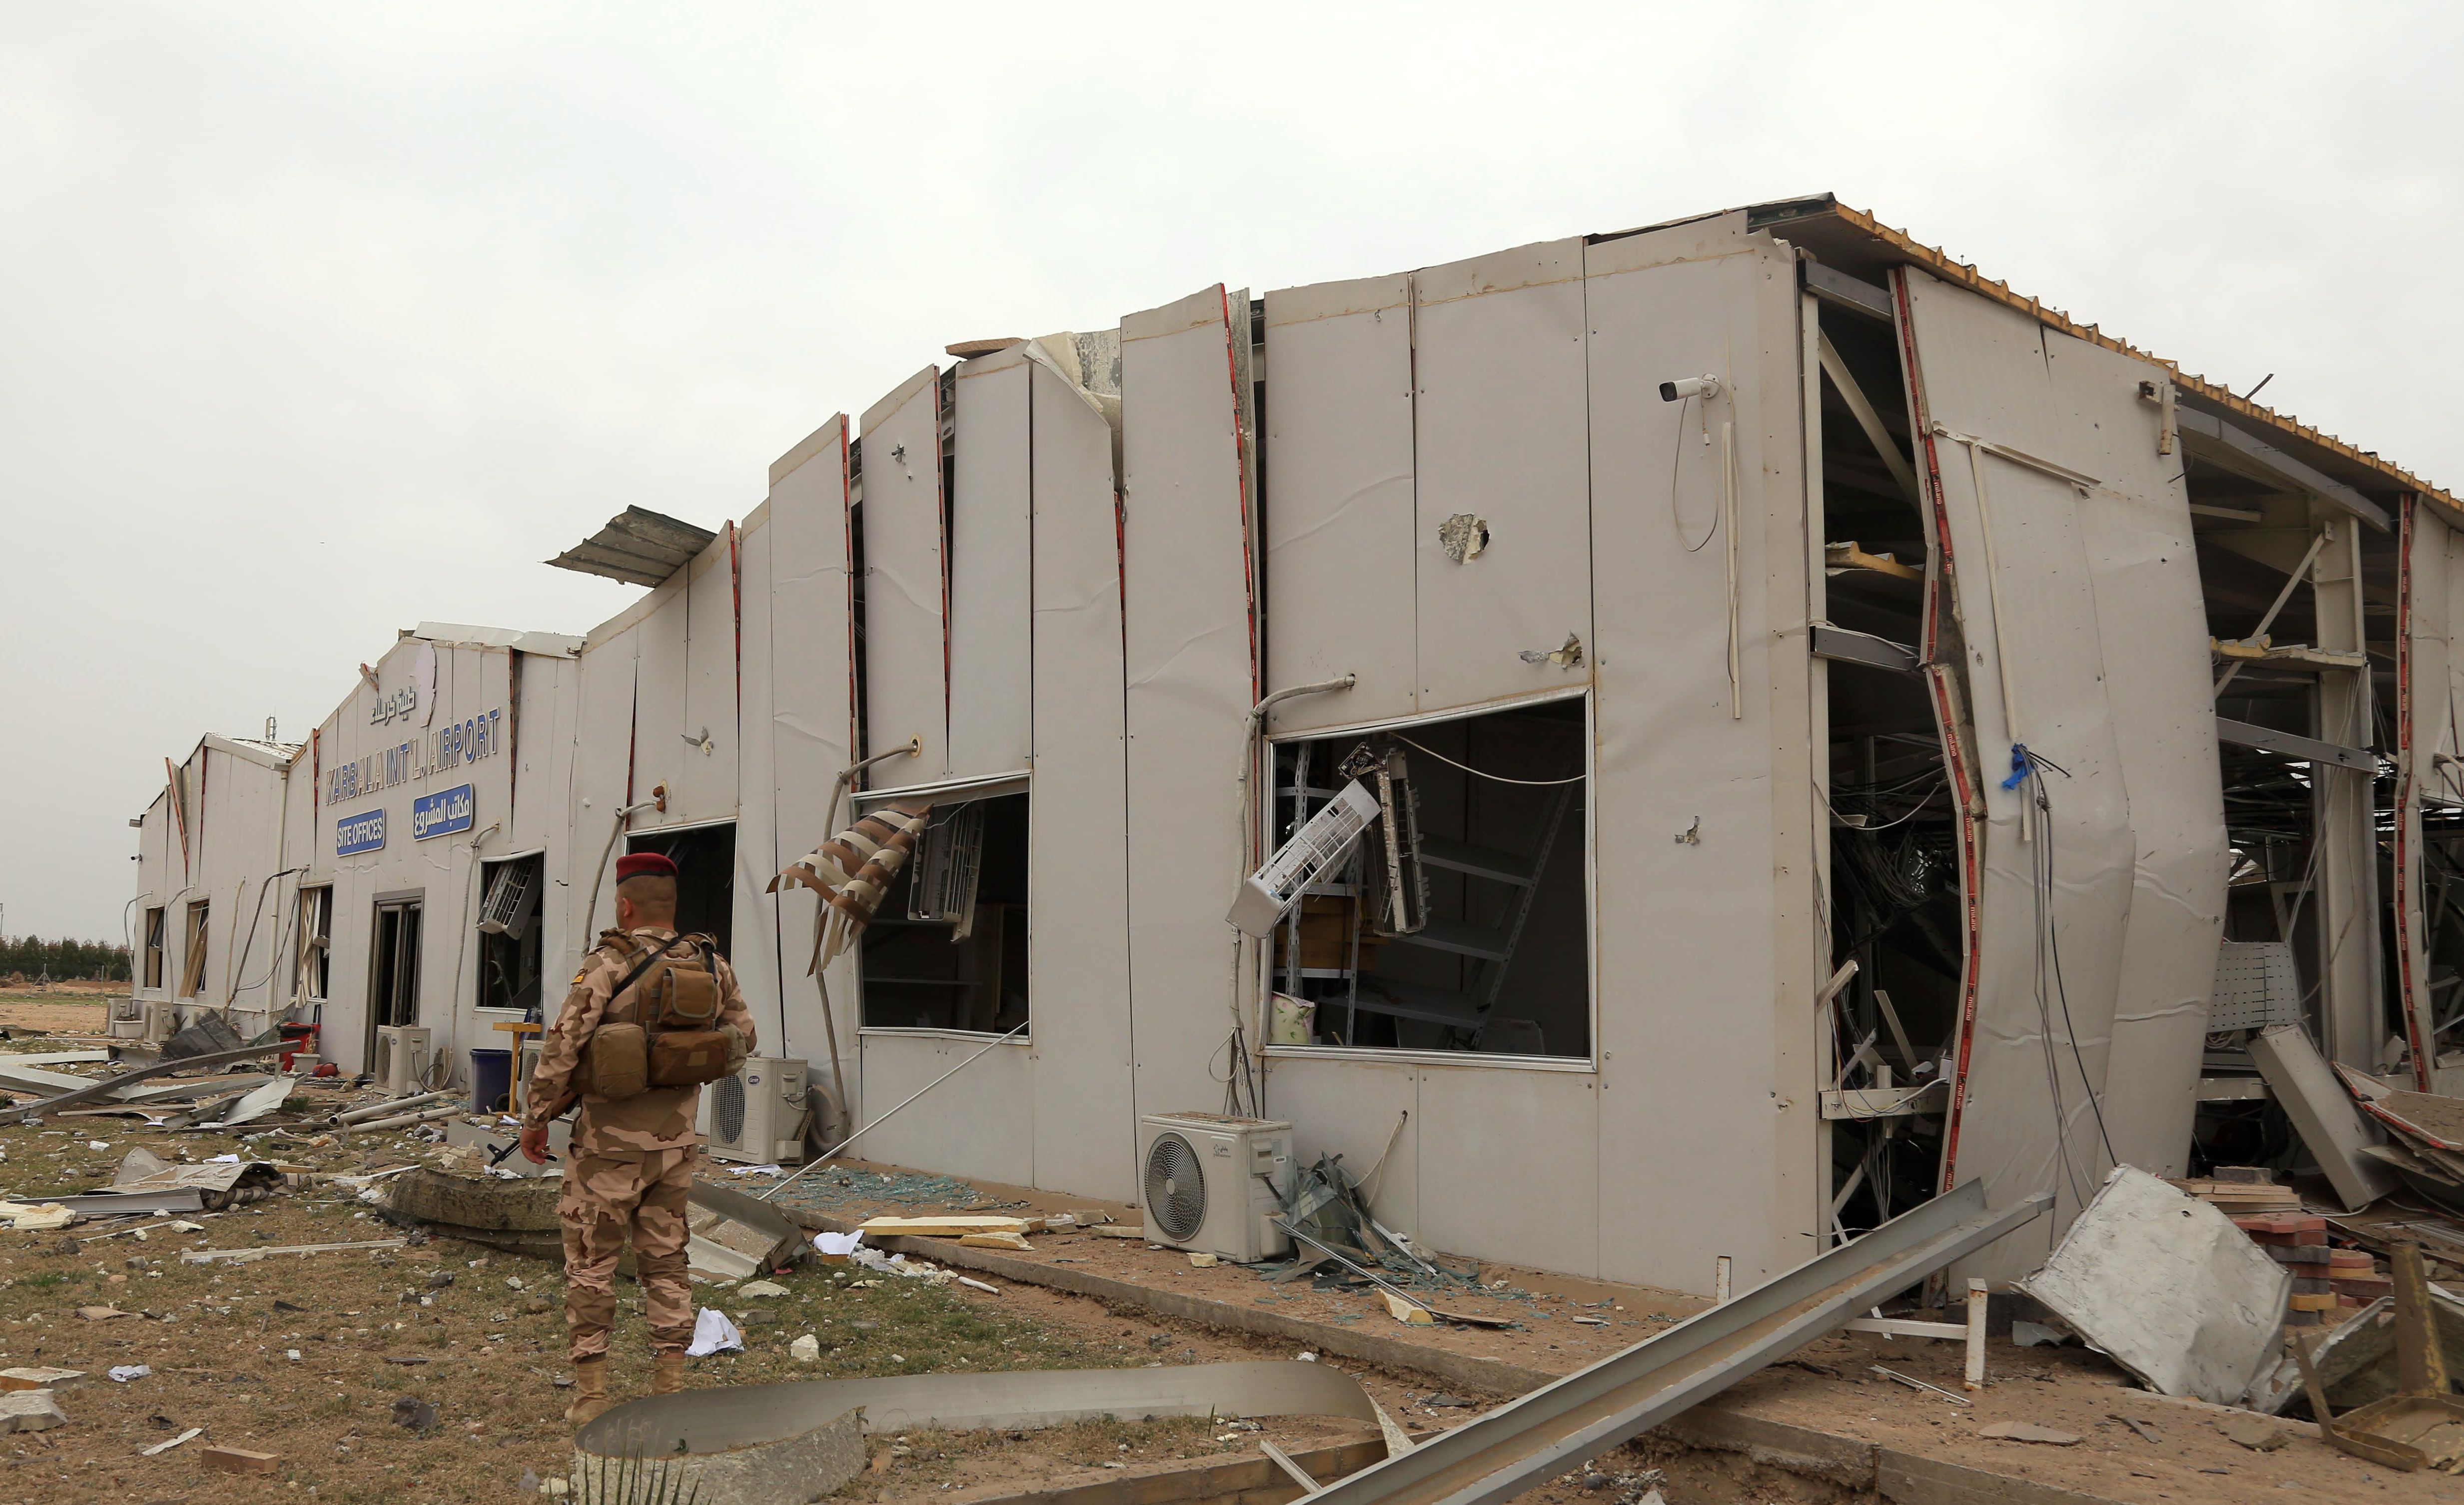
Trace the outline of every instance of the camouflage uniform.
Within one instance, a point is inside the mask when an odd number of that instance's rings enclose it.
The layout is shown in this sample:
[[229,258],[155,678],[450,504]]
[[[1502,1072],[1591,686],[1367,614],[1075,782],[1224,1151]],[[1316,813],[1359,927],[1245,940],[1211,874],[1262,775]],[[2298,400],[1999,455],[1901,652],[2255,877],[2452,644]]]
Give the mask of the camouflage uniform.
[[[629,1231],[655,1353],[682,1353],[691,1341],[694,1314],[687,1275],[687,1196],[700,1156],[694,1128],[699,1088],[652,1088],[620,1101],[584,1094],[567,1154],[559,1206],[567,1276],[566,1310],[570,1356],[577,1361],[605,1355],[615,1316],[612,1277]],[[542,1128],[568,1091],[586,1042],[610,1005],[615,987],[642,958],[641,945],[673,941],[674,931],[647,927],[630,932],[605,931],[574,979],[573,988],[547,1031],[530,1087],[525,1125]],[[720,1025],[739,1031],[748,1054],[754,1050],[755,1029],[730,964],[715,958]]]

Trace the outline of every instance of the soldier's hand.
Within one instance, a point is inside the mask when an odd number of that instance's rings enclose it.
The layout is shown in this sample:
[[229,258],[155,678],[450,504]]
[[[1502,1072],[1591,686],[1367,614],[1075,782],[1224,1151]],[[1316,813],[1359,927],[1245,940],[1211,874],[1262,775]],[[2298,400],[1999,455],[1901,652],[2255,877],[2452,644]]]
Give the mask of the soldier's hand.
[[550,1157],[549,1142],[549,1130],[545,1125],[526,1126],[521,1130],[519,1138],[519,1148],[524,1157],[535,1164],[544,1164]]

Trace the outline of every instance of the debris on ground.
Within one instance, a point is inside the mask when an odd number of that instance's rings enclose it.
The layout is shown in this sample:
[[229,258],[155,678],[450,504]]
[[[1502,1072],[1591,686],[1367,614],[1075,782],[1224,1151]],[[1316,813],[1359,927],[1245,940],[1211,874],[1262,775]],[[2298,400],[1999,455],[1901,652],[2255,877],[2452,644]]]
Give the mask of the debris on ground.
[[2079,1434],[2023,1421],[2011,1421],[1992,1424],[1980,1428],[1977,1434],[1988,1439],[2065,1447],[2078,1445],[2085,1439]]
[[2219,1209],[2133,1167],[2120,1165],[2111,1174],[2041,1268],[2017,1283],[2017,1289],[2045,1305],[2090,1344],[2157,1391],[2237,1405],[2275,1355],[2293,1277]]

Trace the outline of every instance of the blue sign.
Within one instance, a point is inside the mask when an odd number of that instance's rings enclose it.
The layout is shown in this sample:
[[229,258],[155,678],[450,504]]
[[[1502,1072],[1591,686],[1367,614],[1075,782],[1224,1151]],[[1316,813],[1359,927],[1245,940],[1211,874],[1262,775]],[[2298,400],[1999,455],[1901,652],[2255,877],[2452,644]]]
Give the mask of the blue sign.
[[385,810],[378,809],[341,818],[337,823],[336,855],[349,855],[382,849],[385,843]]
[[466,785],[416,799],[412,806],[413,840],[423,840],[439,835],[468,830],[473,827],[475,811],[474,786]]

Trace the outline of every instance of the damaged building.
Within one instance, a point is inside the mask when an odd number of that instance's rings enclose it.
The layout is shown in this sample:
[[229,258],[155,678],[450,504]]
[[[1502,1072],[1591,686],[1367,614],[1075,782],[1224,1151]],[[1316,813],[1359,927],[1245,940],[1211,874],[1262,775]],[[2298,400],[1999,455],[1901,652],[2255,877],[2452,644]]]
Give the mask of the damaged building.
[[[2056,1207],[1971,1271],[1999,1279],[2035,1266],[2118,1162],[2166,1174],[2297,1153],[2245,1042],[2289,1022],[2354,1071],[2437,1091],[2444,1028],[2464,1015],[2464,775],[2454,692],[2464,617],[2464,511],[2428,482],[2011,290],[1827,197],[1520,247],[1443,266],[1264,293],[1219,285],[1094,332],[957,344],[855,417],[833,416],[769,466],[766,497],[715,532],[634,508],[554,563],[649,587],[584,639],[427,626],[402,638],[304,745],[207,738],[141,822],[142,960],[129,1028],[208,1007],[321,1025],[320,1050],[346,1070],[379,1070],[385,1030],[424,1029],[423,1080],[458,1077],[556,996],[612,903],[606,871],[624,851],[662,850],[682,865],[686,926],[721,940],[774,1058],[801,1064],[830,1122],[866,1125],[964,1063],[964,1073],[864,1137],[865,1157],[969,1178],[1137,1201],[1146,1118],[1220,1112],[1289,1123],[1293,1151],[1377,1168],[1378,1216],[1429,1247],[1577,1274],[1702,1292],[1722,1256],[1751,1285],[1946,1189],[1978,1180],[1996,1207],[2050,1192]],[[826,884],[772,880],[868,816],[911,832],[913,856],[825,944]]]

